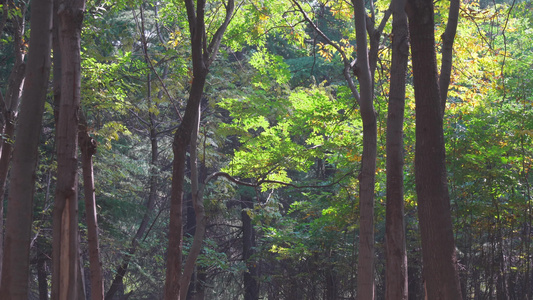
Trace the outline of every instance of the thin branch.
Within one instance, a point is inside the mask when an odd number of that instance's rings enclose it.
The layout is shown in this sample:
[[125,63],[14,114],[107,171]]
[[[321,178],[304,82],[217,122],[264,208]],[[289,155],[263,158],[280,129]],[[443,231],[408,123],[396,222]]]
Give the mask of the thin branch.
[[179,110],[175,104],[176,100],[171,96],[163,80],[155,68],[149,56],[146,37],[144,33],[144,17],[142,5],[140,10],[141,18],[141,24],[140,26],[135,11],[133,11],[134,17],[137,27],[140,32],[141,36],[141,40],[143,45],[143,53],[151,71],[155,74],[159,81],[165,93],[171,102],[175,109],[179,119],[181,123],[183,120],[182,116]]
[[207,49],[208,60],[207,61],[207,68],[211,65],[215,58],[219,48],[223,35],[227,28],[232,18],[235,7],[234,0],[228,0],[228,3],[226,7],[226,14],[224,22],[218,29],[213,36],[209,45]]
[[507,13],[507,14],[504,26],[502,30],[502,34],[504,41],[504,52],[503,59],[501,67],[501,71],[500,75],[502,84],[502,89],[503,93],[502,100],[505,100],[506,94],[505,80],[504,75],[505,77],[504,70],[506,62],[507,52],[507,38],[505,32],[507,28],[510,17],[510,14],[512,11],[517,0],[513,0],[512,4]]
[[352,172],[348,172],[335,181],[331,183],[324,185],[298,185],[290,183],[274,180],[261,179],[257,183],[253,183],[245,182],[235,178],[228,173],[224,172],[215,172],[207,177],[203,186],[205,187],[208,182],[215,179],[219,177],[223,177],[236,184],[255,188],[261,186],[262,184],[269,183],[278,184],[299,189],[304,188],[324,188],[333,186],[337,184],[343,180],[343,179],[352,174]]
[[196,24],[196,16],[194,6],[194,0],[184,0],[187,12],[188,20],[189,25],[190,35],[193,36]]
[[343,74],[354,97],[359,104],[360,98],[359,93],[351,76],[350,71],[354,68],[356,64],[356,59],[351,63],[347,56],[340,46],[334,42],[326,35],[321,31],[311,19],[302,7],[296,0],[291,0],[297,7],[300,12],[309,25],[313,28],[313,30],[325,40],[327,44],[331,45],[338,51],[342,58],[344,66]]
[[345,64],[350,62],[345,53],[339,45],[333,41],[323,32],[318,27],[311,19],[307,13],[302,7],[296,0],[292,0],[292,1],[297,7],[300,12],[303,16],[304,18],[313,29],[313,30],[321,36],[326,42],[328,44],[332,46],[338,51],[342,58]]

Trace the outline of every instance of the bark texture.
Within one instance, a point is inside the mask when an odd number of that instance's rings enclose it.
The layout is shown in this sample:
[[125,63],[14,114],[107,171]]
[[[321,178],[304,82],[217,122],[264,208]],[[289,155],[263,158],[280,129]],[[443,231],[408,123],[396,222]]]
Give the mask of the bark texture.
[[368,57],[366,25],[366,15],[363,0],[353,0],[356,32],[357,65],[357,69],[360,91],[360,112],[363,123],[363,150],[359,189],[360,215],[360,237],[358,261],[357,292],[357,299],[362,300],[370,300],[374,299],[375,290],[374,275],[374,199],[377,146],[377,128],[376,117],[373,102],[373,90],[371,72]]
[[3,263],[3,274],[0,286],[0,293],[3,299],[28,299],[29,257],[35,177],[35,171],[38,158],[38,151],[39,139],[50,68],[51,29],[52,15],[52,1],[48,0],[33,2],[31,17],[31,32],[25,83],[24,85],[19,120],[16,131],[17,135],[13,157],[11,178],[9,188],[8,206]]
[[404,165],[403,133],[406,75],[409,50],[409,38],[407,18],[405,11],[406,0],[393,0],[391,5],[393,17],[392,30],[393,35],[392,42],[392,57],[389,100],[387,122],[386,153],[386,168],[387,172],[386,193],[386,264],[385,272],[386,282],[385,300],[407,300],[408,294],[408,283],[407,264],[406,243],[405,239],[403,169]]
[[84,189],[84,194],[88,239],[90,268],[91,300],[101,300],[104,296],[104,289],[103,274],[100,256],[100,252],[98,234],[98,228],[94,180],[93,163],[93,156],[96,152],[97,146],[96,141],[88,134],[86,122],[82,122],[85,123],[80,126],[79,139],[80,148],[82,156],[82,162]]
[[443,131],[443,113],[441,105],[435,46],[433,1],[429,0],[408,0],[407,10],[409,21],[416,107],[416,138],[415,161],[415,177],[418,202],[418,211],[421,234],[423,261],[423,274],[426,283],[427,299],[433,300],[448,299],[462,299],[458,274],[450,206],[450,201],[447,183],[447,174],[445,162],[445,147]]
[[[24,8],[22,8],[23,15],[20,17],[14,16],[11,21],[13,25],[13,38],[15,62],[8,80],[5,98],[0,90],[0,121],[2,136],[0,143],[0,228],[4,228],[4,202],[6,182],[10,164],[14,140],[15,126],[22,86],[25,74],[25,67],[22,37],[24,30]],[[8,4],[4,1],[2,21],[0,21],[0,32],[3,32],[4,26],[8,19]],[[0,229],[0,279],[1,281],[4,235],[4,231]]]
[[185,0],[191,39],[191,44],[193,77],[188,101],[182,121],[174,136],[173,147],[174,158],[173,165],[169,229],[169,241],[167,259],[164,298],[168,300],[173,299],[185,299],[197,256],[196,249],[200,249],[205,231],[205,220],[201,195],[196,195],[193,190],[193,198],[197,220],[194,240],[182,273],[182,262],[183,220],[182,211],[187,148],[190,144],[193,131],[198,126],[197,121],[199,117],[199,106],[202,98],[209,67],[215,58],[223,35],[231,19],[234,9],[234,0],[229,0],[226,4],[226,13],[225,20],[214,34],[210,42],[206,41],[205,12],[205,0],[196,0],[196,7],[193,0]]
[[259,300],[259,284],[257,280],[259,274],[257,264],[254,258],[256,244],[255,241],[255,231],[253,227],[252,221],[248,213],[248,210],[253,209],[253,198],[249,195],[241,195],[241,215],[243,235],[243,260],[246,264],[247,268],[243,275],[244,289],[244,300]]
[[80,38],[85,5],[85,0],[68,0],[60,2],[57,12],[59,29],[58,36],[61,55],[61,95],[56,135],[57,159],[57,183],[55,195],[55,202],[53,216],[53,248],[52,299],[66,300],[71,299],[78,299],[78,286],[81,279],[79,267],[78,213],[77,188],[78,180],[77,171],[78,131],[80,98],[81,76]]

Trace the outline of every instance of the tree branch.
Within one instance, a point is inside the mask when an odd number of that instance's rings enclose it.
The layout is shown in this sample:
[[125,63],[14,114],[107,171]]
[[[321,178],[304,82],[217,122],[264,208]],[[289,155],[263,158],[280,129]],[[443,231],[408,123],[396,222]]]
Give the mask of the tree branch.
[[354,97],[359,104],[360,99],[360,95],[350,74],[350,70],[351,71],[355,65],[355,60],[351,63],[347,56],[340,46],[334,42],[318,28],[314,22],[310,18],[302,7],[296,0],[291,0],[297,7],[299,11],[300,11],[304,18],[317,34],[325,40],[327,44],[331,45],[338,51],[342,58],[344,66],[343,74]]
[[451,75],[453,52],[453,45],[456,34],[460,4],[460,0],[451,0],[450,5],[447,25],[444,32],[441,37],[443,42],[441,50],[442,55],[441,66],[441,72],[439,78],[440,97],[441,105],[441,114],[444,114]]
[[215,172],[207,177],[203,186],[204,188],[209,181],[213,180],[219,177],[223,177],[236,184],[255,188],[260,186],[266,183],[272,183],[300,189],[301,188],[324,188],[333,186],[337,184],[345,178],[354,173],[348,172],[335,181],[331,183],[324,185],[298,185],[290,183],[274,180],[261,179],[257,183],[253,183],[245,182],[235,178],[228,173],[224,172]]
[[208,60],[206,62],[208,68],[214,60],[218,51],[223,35],[229,24],[231,19],[232,19],[233,13],[235,7],[234,0],[228,0],[228,4],[226,6],[226,13],[224,22],[217,30],[213,36],[211,41],[207,49]]

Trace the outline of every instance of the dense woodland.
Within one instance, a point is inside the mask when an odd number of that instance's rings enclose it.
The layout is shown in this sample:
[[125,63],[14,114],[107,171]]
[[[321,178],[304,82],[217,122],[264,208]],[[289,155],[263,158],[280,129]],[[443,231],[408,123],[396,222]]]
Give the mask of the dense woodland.
[[0,16],[0,147],[0,299],[244,299],[356,299],[361,300],[462,299],[533,300],[533,2],[516,0],[354,0],[350,1],[264,0],[2,0]]

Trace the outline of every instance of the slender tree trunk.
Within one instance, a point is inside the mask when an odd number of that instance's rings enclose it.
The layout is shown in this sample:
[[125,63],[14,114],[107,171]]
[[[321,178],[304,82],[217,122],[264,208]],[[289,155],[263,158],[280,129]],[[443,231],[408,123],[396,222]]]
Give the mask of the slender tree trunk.
[[79,268],[78,211],[77,187],[78,181],[77,172],[78,130],[80,99],[81,75],[80,38],[85,4],[85,0],[68,0],[60,3],[57,13],[59,20],[59,40],[62,72],[61,77],[61,97],[56,135],[57,149],[57,183],[55,195],[55,203],[53,217],[53,249],[52,298],[61,300],[78,299]]
[[197,124],[197,118],[199,118],[199,107],[209,67],[215,58],[223,35],[231,19],[234,9],[234,0],[227,0],[225,20],[215,33],[209,43],[206,41],[205,24],[205,0],[199,0],[195,2],[191,0],[185,0],[191,38],[192,61],[193,77],[189,97],[183,119],[174,136],[173,147],[174,158],[173,165],[169,230],[169,239],[166,268],[166,276],[164,296],[165,300],[178,299],[185,299],[197,256],[199,252],[205,231],[205,218],[202,214],[203,210],[202,197],[193,193],[197,223],[193,244],[182,273],[182,250],[183,230],[182,225],[183,219],[182,210],[187,146],[190,144],[192,133]]
[[453,57],[453,47],[459,16],[460,0],[450,0],[450,5],[447,24],[444,32],[441,36],[442,38],[442,42],[441,55],[442,53],[439,81],[439,88],[442,114],[444,115],[449,85],[451,77],[451,73]]
[[[128,269],[131,258],[137,250],[139,242],[147,230],[157,199],[157,192],[158,178],[157,169],[158,155],[159,151],[155,117],[153,113],[148,113],[149,121],[148,120],[149,125],[148,129],[151,149],[149,191],[148,199],[145,204],[146,209],[138,229],[132,241],[127,253],[124,257],[119,267],[108,291],[105,296],[105,299],[113,299],[115,294],[123,284],[123,279]],[[149,60],[146,38],[144,34],[144,15],[141,6],[141,22],[142,26],[141,31],[141,38],[145,60],[148,64]],[[152,91],[151,74],[149,73],[147,77],[147,101],[150,107],[152,104]],[[163,79],[166,77],[166,70],[163,75]],[[162,95],[160,92],[159,96],[160,100]]]
[[203,198],[199,184],[199,170],[197,158],[197,143],[201,117],[201,106],[199,103],[195,129],[194,127],[191,137],[190,152],[191,178],[191,193],[193,206],[195,214],[195,221],[196,225],[192,244],[190,247],[188,256],[186,261],[181,280],[181,284],[183,288],[181,291],[181,299],[185,299],[188,291],[188,286],[195,268],[195,262],[201,251],[206,229],[206,220],[203,202]]
[[82,156],[82,166],[83,172],[84,190],[86,217],[88,235],[89,253],[90,268],[91,300],[101,300],[104,296],[104,287],[102,267],[100,259],[100,252],[98,234],[98,227],[96,207],[93,166],[93,162],[92,158],[96,151],[96,141],[88,134],[86,121],[82,123],[86,123],[80,126],[79,139],[80,148]]
[[446,299],[462,299],[458,274],[449,197],[445,159],[445,147],[443,131],[443,113],[441,106],[435,47],[433,2],[429,0],[408,0],[407,11],[409,18],[409,28],[410,32],[416,107],[416,131],[415,172],[416,188],[418,199],[418,212],[420,224],[423,258],[423,272],[426,283],[427,298],[431,300]]
[[61,0],[53,0],[54,9],[53,10],[53,22],[52,43],[53,55],[52,59],[53,67],[52,72],[53,70],[52,78],[53,76],[53,106],[54,118],[56,133],[59,120],[59,109],[61,98],[61,91],[62,69],[61,62],[62,58],[61,53],[59,31],[60,29],[58,12]]
[[406,250],[404,212],[403,168],[404,164],[403,147],[403,130],[405,99],[406,76],[409,51],[409,37],[407,19],[405,12],[406,0],[392,0],[393,25],[392,58],[387,125],[386,160],[387,167],[386,218],[386,288],[385,299],[390,300],[407,300],[408,292],[407,257]]
[[[6,183],[12,152],[12,148],[14,141],[15,126],[22,86],[25,74],[25,70],[24,55],[22,37],[24,29],[24,16],[13,18],[12,23],[14,27],[14,48],[15,62],[8,80],[6,94],[5,98],[0,91],[0,109],[2,125],[2,137],[0,143],[0,280],[1,282],[2,267],[4,232],[4,200]],[[8,4],[4,2],[4,15],[3,22],[7,21]],[[26,9],[20,9],[24,12]]]
[[48,273],[46,267],[47,258],[43,256],[38,258],[37,265],[37,276],[39,295],[39,300],[48,300],[48,279],[47,281]]
[[360,111],[363,122],[363,146],[362,163],[359,188],[360,206],[360,239],[358,260],[357,299],[362,300],[370,300],[374,299],[375,290],[374,275],[374,199],[375,175],[377,148],[377,128],[376,117],[373,104],[373,91],[371,73],[368,58],[366,23],[366,15],[363,0],[353,0],[356,31],[357,59],[359,85],[360,87]]
[[248,209],[253,209],[253,204],[252,197],[248,195],[241,195],[241,216],[243,232],[243,260],[246,264],[247,268],[243,274],[244,290],[244,300],[255,300],[259,299],[259,284],[257,280],[258,272],[257,261],[253,256],[255,253],[255,231],[250,217],[248,213]]
[[[343,74],[353,96],[359,103],[361,116],[363,121],[363,148],[361,172],[359,176],[360,218],[360,250],[358,258],[357,285],[357,299],[374,299],[374,224],[374,200],[375,174],[377,151],[377,124],[376,115],[373,104],[373,75],[377,62],[377,56],[380,37],[384,27],[390,15],[390,10],[386,11],[378,28],[369,30],[371,37],[371,47],[369,55],[367,40],[367,17],[363,0],[353,0],[356,34],[357,58],[356,62],[350,62],[347,55],[341,47],[326,36],[309,17],[298,1],[292,0],[314,31],[341,54],[344,65]],[[351,71],[359,78],[359,92],[352,78]]]
[[16,132],[17,136],[13,158],[12,174],[9,189],[8,205],[3,262],[3,274],[0,286],[0,295],[6,299],[28,299],[29,259],[35,177],[35,171],[38,158],[38,149],[41,126],[50,68],[52,1],[44,0],[32,3],[30,45],[26,73],[26,78],[23,91],[21,108]]

